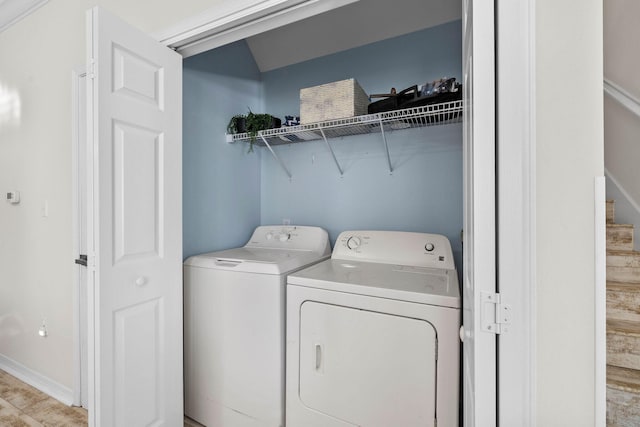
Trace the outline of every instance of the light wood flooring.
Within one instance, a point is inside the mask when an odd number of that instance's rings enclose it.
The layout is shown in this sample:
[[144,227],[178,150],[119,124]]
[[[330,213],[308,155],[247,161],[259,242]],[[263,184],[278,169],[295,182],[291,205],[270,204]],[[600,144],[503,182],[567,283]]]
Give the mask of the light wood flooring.
[[[0,427],[87,427],[87,411],[82,408],[68,406],[1,370],[0,371]],[[185,417],[184,427],[202,427],[201,425]]]

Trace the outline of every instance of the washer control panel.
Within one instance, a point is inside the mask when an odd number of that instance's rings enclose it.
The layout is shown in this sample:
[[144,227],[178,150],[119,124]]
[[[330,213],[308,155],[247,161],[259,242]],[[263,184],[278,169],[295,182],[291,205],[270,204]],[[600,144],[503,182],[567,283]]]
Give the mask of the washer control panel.
[[302,226],[288,226],[260,226],[256,228],[246,247],[261,248],[304,250],[322,251],[324,253],[327,247],[330,247],[328,235],[324,229],[318,227]]
[[448,238],[442,235],[422,233],[387,231],[345,231],[338,236],[332,255],[333,259],[355,260],[424,267],[455,269],[451,246]]

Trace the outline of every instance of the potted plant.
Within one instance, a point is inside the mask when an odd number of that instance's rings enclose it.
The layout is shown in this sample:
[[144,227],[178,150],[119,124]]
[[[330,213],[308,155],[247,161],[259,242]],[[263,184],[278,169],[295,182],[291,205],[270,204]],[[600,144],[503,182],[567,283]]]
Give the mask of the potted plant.
[[249,152],[253,152],[253,144],[256,140],[259,131],[281,127],[281,121],[280,119],[269,114],[255,114],[250,109],[246,117],[246,131],[250,139],[250,145]]
[[237,114],[232,117],[229,122],[227,128],[227,132],[230,134],[235,134],[242,133],[246,132],[247,127],[246,126],[246,116],[242,114]]
[[247,133],[250,143],[249,152],[253,152],[253,145],[257,138],[259,131],[281,127],[281,121],[280,119],[269,114],[258,114],[254,113],[249,109],[248,114],[244,115],[241,114],[233,116],[230,120],[227,127],[227,132],[230,134]]

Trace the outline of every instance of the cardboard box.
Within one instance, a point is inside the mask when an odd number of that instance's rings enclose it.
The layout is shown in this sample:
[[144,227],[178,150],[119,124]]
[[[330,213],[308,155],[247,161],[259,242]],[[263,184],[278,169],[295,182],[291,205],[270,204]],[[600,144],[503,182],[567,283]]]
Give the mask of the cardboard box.
[[335,82],[307,88],[300,89],[300,118],[301,124],[307,124],[315,122],[351,117],[361,115],[366,115],[369,102],[368,96],[354,78]]

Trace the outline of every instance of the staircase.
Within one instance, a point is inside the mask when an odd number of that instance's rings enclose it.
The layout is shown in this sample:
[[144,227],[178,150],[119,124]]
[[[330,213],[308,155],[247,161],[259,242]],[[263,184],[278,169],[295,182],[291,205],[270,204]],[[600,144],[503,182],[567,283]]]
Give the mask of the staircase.
[[607,264],[606,268],[607,286],[607,426],[628,427],[640,427],[640,252],[633,251],[633,225],[615,224],[614,201],[607,201]]

